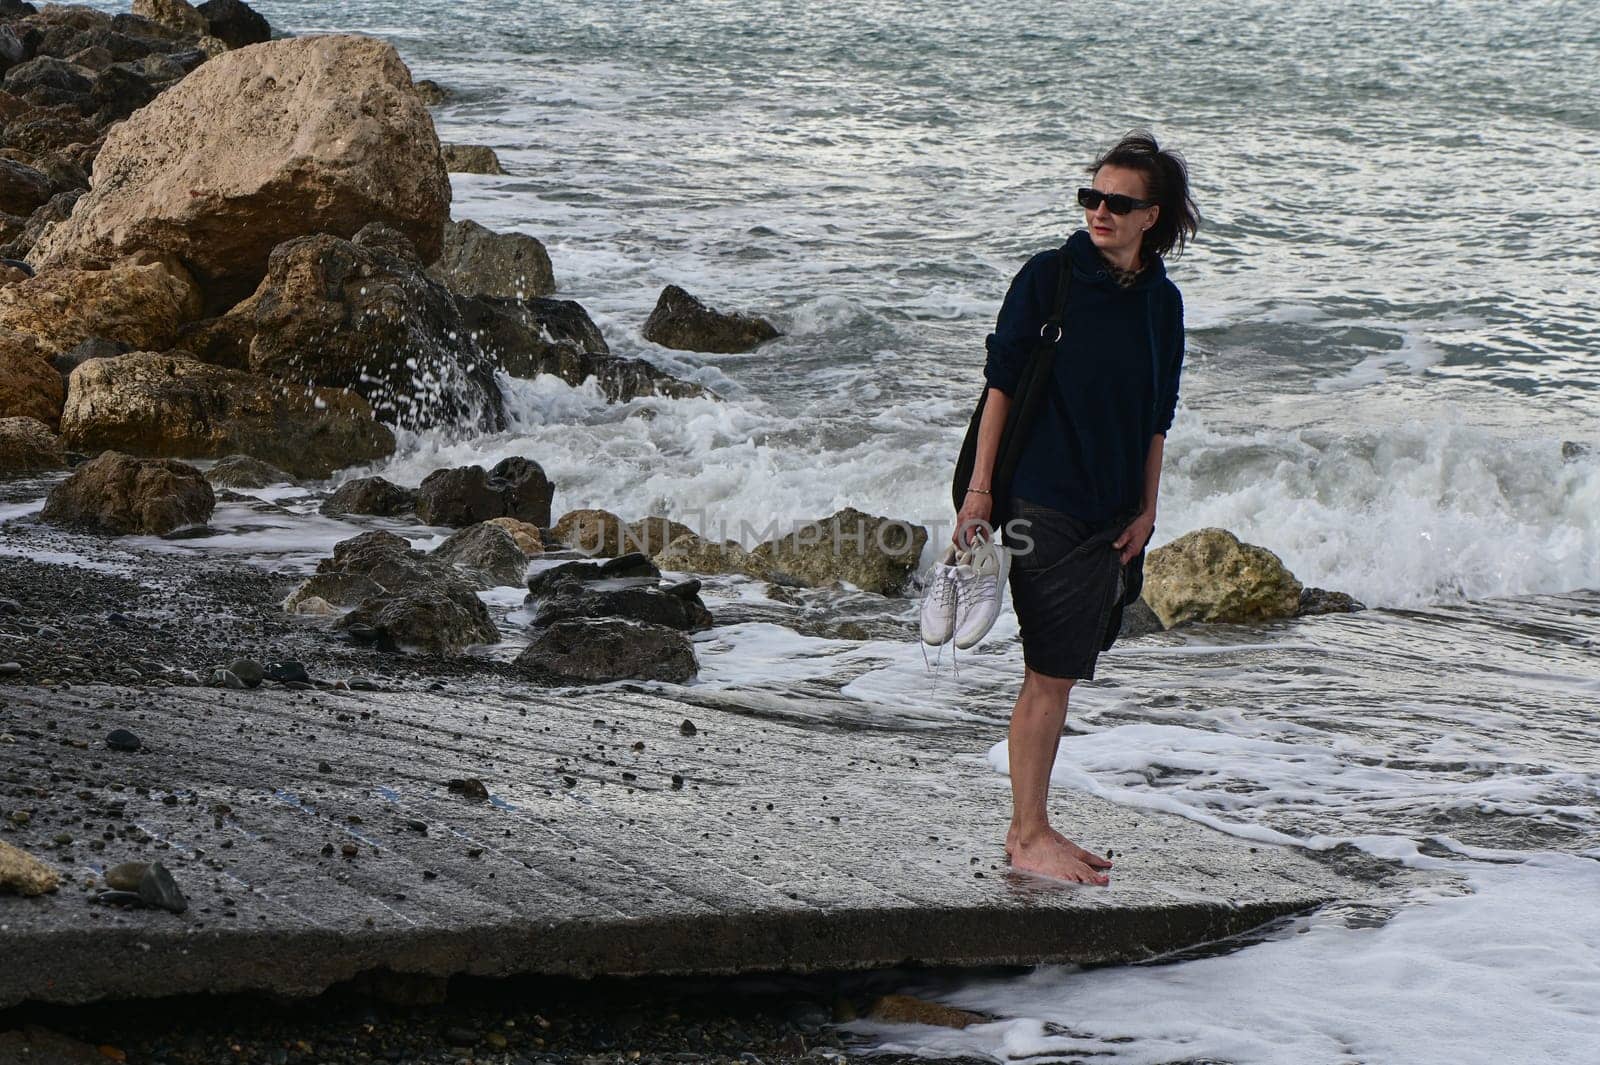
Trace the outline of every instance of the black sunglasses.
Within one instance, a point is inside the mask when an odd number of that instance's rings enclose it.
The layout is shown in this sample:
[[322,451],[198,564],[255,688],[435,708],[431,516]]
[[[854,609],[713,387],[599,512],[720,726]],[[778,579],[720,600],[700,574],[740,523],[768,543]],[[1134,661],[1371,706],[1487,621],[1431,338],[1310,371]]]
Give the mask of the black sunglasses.
[[1112,214],[1125,215],[1135,209],[1156,206],[1153,202],[1135,198],[1123,194],[1105,193],[1092,188],[1084,187],[1077,191],[1077,202],[1088,211],[1097,210],[1103,201]]

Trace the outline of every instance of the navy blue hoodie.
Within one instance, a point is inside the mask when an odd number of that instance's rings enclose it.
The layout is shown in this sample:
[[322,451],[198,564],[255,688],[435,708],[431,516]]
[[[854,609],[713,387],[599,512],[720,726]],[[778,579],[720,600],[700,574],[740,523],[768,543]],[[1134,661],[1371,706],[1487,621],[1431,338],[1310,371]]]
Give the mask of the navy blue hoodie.
[[[1159,258],[1150,257],[1131,288],[1118,286],[1086,230],[1073,232],[1066,245],[1073,273],[1062,337],[1056,344],[1052,388],[1046,395],[1015,471],[1011,495],[1056,509],[1086,522],[1101,523],[1137,511],[1143,494],[1144,463],[1153,434],[1167,432],[1173,420],[1184,353],[1182,300]],[[999,313],[995,332],[988,336],[985,375],[988,384],[1012,396],[1055,297],[1061,251],[1056,248],[1033,256],[1014,278]]]

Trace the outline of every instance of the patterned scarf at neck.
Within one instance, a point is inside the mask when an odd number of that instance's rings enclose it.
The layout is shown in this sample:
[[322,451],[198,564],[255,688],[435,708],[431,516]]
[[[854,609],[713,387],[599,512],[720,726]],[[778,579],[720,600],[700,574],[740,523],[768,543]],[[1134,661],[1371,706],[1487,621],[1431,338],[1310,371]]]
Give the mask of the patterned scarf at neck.
[[1101,252],[1100,257],[1105,268],[1120,288],[1129,288],[1133,286],[1143,271],[1143,266],[1138,270],[1124,270],[1113,263]]

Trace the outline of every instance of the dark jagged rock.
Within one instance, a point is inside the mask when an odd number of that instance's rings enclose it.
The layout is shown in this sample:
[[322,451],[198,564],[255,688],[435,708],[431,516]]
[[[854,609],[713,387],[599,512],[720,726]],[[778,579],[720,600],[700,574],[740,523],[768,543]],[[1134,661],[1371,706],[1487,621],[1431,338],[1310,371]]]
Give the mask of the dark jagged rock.
[[1123,608],[1118,638],[1131,638],[1164,631],[1164,628],[1154,611],[1141,598],[1135,600],[1132,604]]
[[514,456],[503,460],[487,472],[480,465],[433,471],[418,489],[417,514],[425,523],[459,528],[500,517],[512,517],[542,527],[549,526],[553,487],[538,464],[528,459]]
[[611,587],[601,584],[562,583],[540,601],[533,620],[534,627],[545,627],[564,620],[609,617],[624,618],[684,631],[700,631],[712,627],[712,616],[699,596],[697,581],[692,591],[675,593],[655,586]]
[[742,314],[717,312],[676,285],[668,285],[662,292],[654,309],[642,329],[646,339],[672,349],[716,353],[738,353],[752,350],[761,343],[779,336],[778,330],[766,319]]
[[48,177],[34,168],[7,158],[0,158],[0,211],[25,217],[30,216],[52,198],[52,186]]
[[451,90],[432,79],[419,79],[414,82],[414,88],[427,106],[437,106],[447,102],[455,96]]
[[184,913],[188,907],[188,902],[172,875],[159,861],[151,864],[140,879],[137,890],[139,897],[146,905],[176,913]]
[[106,736],[105,743],[108,748],[115,751],[129,753],[139,751],[142,745],[140,738],[134,733],[125,729],[115,729]]
[[120,535],[134,533],[163,535],[186,526],[203,524],[211,515],[215,498],[211,487],[194,467],[168,459],[137,459],[110,450],[77,468],[71,476],[51,491],[39,518],[47,523]]
[[231,50],[270,40],[272,35],[271,27],[266,19],[240,0],[207,0],[196,8],[207,21],[212,35],[222,40]]
[[603,562],[573,561],[559,564],[541,571],[528,580],[529,599],[535,599],[553,593],[558,586],[567,583],[582,583],[600,580],[646,578],[658,581],[661,572],[648,557],[639,552],[632,552]]
[[386,638],[398,647],[439,654],[455,654],[472,645],[499,642],[499,634],[484,605],[471,587],[462,582],[440,581],[426,585],[406,587],[395,593],[364,601],[342,620],[339,627],[370,626],[378,636]]
[[[76,203],[83,194],[82,190],[74,189],[54,194],[45,202],[32,211],[20,234],[0,248],[0,255],[10,258],[22,258],[29,253],[46,228],[67,218],[71,214]],[[4,178],[0,175],[0,187],[3,187]]]
[[418,260],[398,254],[394,246],[373,237],[365,246],[323,234],[286,241],[270,254],[266,276],[254,294],[229,312],[238,337],[248,336],[249,370],[294,383],[350,389],[367,399],[380,419],[407,427],[469,425],[491,430],[504,425],[503,403],[492,367],[474,348],[456,302],[445,288],[426,276]]
[[43,54],[9,69],[0,83],[7,92],[41,106],[69,105],[82,110],[89,105],[94,88],[94,82],[79,68],[63,59],[47,54]]
[[546,299],[519,300],[480,296],[459,299],[463,317],[482,351],[512,377],[532,378],[548,372],[575,386],[594,376],[602,393],[612,402],[622,402],[643,395],[662,395],[677,398],[705,395],[701,386],[680,380],[644,360],[612,356],[602,336],[581,306],[573,301]]
[[413,648],[433,653],[452,654],[473,644],[498,642],[499,634],[475,589],[448,564],[425,556],[402,537],[382,530],[375,530],[336,544],[332,557],[319,563],[318,571],[285,600],[285,609],[293,611],[299,603],[313,596],[337,605],[356,605],[340,622],[338,627],[359,640],[386,648]]
[[654,680],[684,684],[698,672],[690,640],[676,629],[615,618],[602,620],[570,620],[558,622],[540,632],[515,661],[537,682],[549,684],[578,683],[602,683],[623,680]]
[[528,567],[528,559],[511,534],[505,529],[487,521],[460,530],[435,549],[431,557],[459,568],[478,581],[482,587],[515,586],[522,583]]
[[1335,613],[1349,613],[1365,610],[1366,606],[1346,593],[1313,587],[1302,587],[1299,597],[1299,606],[1296,616],[1311,616]]
[[350,515],[394,516],[408,514],[415,510],[418,496],[417,490],[404,488],[378,476],[357,478],[340,486],[319,508],[322,514],[335,517]]

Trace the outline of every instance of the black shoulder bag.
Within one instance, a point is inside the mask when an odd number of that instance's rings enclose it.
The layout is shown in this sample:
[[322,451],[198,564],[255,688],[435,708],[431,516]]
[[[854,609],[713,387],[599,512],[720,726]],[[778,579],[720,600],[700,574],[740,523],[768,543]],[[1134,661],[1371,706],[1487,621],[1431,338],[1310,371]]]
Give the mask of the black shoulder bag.
[[[1071,279],[1070,261],[1064,244],[1059,251],[1060,266],[1052,312],[1041,327],[1039,337],[1014,393],[998,448],[990,485],[992,502],[991,523],[995,529],[1002,529],[1009,517],[1011,481],[1040,406],[1051,386],[1056,343],[1063,337],[1065,314]],[[977,442],[988,391],[985,385],[972,416],[957,460],[952,486],[953,505],[959,515],[975,463]]]

